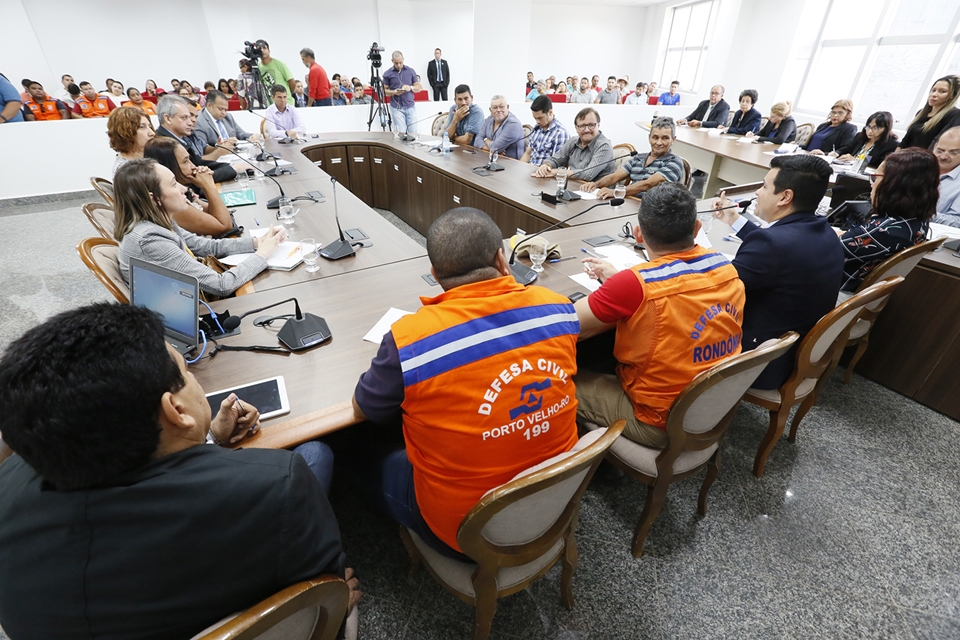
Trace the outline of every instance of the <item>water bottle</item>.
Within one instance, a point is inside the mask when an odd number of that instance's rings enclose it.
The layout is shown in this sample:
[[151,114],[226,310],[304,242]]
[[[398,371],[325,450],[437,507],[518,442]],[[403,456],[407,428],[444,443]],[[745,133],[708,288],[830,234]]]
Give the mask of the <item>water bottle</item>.
[[451,145],[448,133],[446,131],[443,133],[442,146],[442,152],[445,154],[449,154],[451,150]]

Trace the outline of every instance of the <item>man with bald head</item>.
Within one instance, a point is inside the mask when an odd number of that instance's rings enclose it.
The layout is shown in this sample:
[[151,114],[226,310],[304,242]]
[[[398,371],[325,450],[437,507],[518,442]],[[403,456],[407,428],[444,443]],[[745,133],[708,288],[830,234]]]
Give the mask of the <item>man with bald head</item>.
[[385,94],[390,97],[390,107],[395,130],[401,133],[416,133],[417,112],[414,103],[414,94],[422,90],[418,75],[414,69],[405,65],[403,54],[399,51],[394,51],[391,56],[392,66],[383,73],[382,78]]
[[939,162],[940,176],[940,192],[937,207],[937,214],[932,221],[960,228],[960,127],[954,127],[944,131],[934,143],[933,152]]
[[723,98],[725,88],[721,85],[716,85],[711,88],[709,99],[701,101],[697,107],[687,118],[678,120],[677,125],[686,124],[693,128],[715,128],[726,124],[730,109],[728,104]]
[[515,159],[519,159],[524,155],[525,143],[523,126],[518,117],[509,111],[509,104],[503,95],[496,95],[491,99],[490,108],[490,115],[483,123],[478,134],[474,138],[473,145],[486,151],[491,150]]
[[[423,305],[416,313],[400,318],[385,335],[369,370],[360,377],[353,400],[356,417],[381,425],[393,425],[392,431],[365,425],[346,465],[358,487],[388,515],[408,528],[439,553],[462,560],[456,534],[463,517],[487,491],[512,479],[517,473],[572,448],[577,441],[575,388],[571,378],[576,371],[576,341],[580,328],[574,308],[568,298],[539,286],[523,287],[513,277],[504,254],[501,230],[485,212],[470,208],[456,208],[434,221],[426,237],[432,274],[445,292],[433,298],[420,298]],[[402,437],[395,425],[402,423]]]

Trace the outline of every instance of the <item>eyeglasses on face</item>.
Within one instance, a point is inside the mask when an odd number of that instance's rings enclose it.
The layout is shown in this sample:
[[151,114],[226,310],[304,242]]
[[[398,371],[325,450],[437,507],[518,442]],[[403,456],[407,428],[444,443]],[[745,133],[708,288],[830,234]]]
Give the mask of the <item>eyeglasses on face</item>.
[[587,123],[583,124],[576,124],[576,128],[581,131],[587,131],[596,129],[598,125],[597,123]]

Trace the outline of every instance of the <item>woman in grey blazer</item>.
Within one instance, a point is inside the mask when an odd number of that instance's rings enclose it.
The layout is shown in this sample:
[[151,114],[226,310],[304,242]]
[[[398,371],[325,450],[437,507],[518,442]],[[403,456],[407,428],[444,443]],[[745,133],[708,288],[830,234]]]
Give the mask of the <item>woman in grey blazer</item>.
[[[122,276],[129,284],[129,259],[133,257],[197,277],[202,291],[218,296],[227,296],[267,268],[267,259],[287,236],[283,228],[271,228],[260,239],[246,237],[216,240],[196,235],[180,228],[173,219],[174,214],[191,206],[185,196],[186,188],[178,183],[170,170],[151,159],[140,159],[127,162],[115,175],[116,235],[119,242],[118,260]],[[221,273],[198,261],[196,257],[211,256],[219,257],[238,253],[252,253],[242,263]]]

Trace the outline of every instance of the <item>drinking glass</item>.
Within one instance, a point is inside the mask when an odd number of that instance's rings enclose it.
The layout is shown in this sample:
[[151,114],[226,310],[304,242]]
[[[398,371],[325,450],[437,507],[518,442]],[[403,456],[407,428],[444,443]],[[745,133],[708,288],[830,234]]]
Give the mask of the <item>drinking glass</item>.
[[698,212],[697,217],[701,223],[704,234],[708,234],[712,229],[713,219],[713,214],[708,212]]
[[558,187],[558,191],[562,191],[566,187],[567,179],[567,170],[564,168],[558,168],[556,172],[556,179]]
[[532,239],[528,244],[529,256],[535,272],[539,273],[543,273],[543,264],[546,258],[547,252],[547,240],[541,236]]
[[289,198],[283,197],[279,201],[279,207],[277,215],[277,219],[287,225],[293,224],[293,218],[295,214],[292,202]]
[[622,199],[626,197],[626,185],[622,182],[615,184],[614,193],[615,198]]
[[241,189],[247,188],[249,184],[248,176],[246,171],[237,171],[237,175],[235,180]]
[[311,238],[306,238],[300,241],[300,248],[301,256],[306,267],[306,272],[311,273],[319,272],[318,259],[319,259],[318,250],[319,246],[315,239]]
[[495,151],[491,150],[490,153],[489,158],[489,162],[491,165],[496,164],[499,157],[499,153]]

